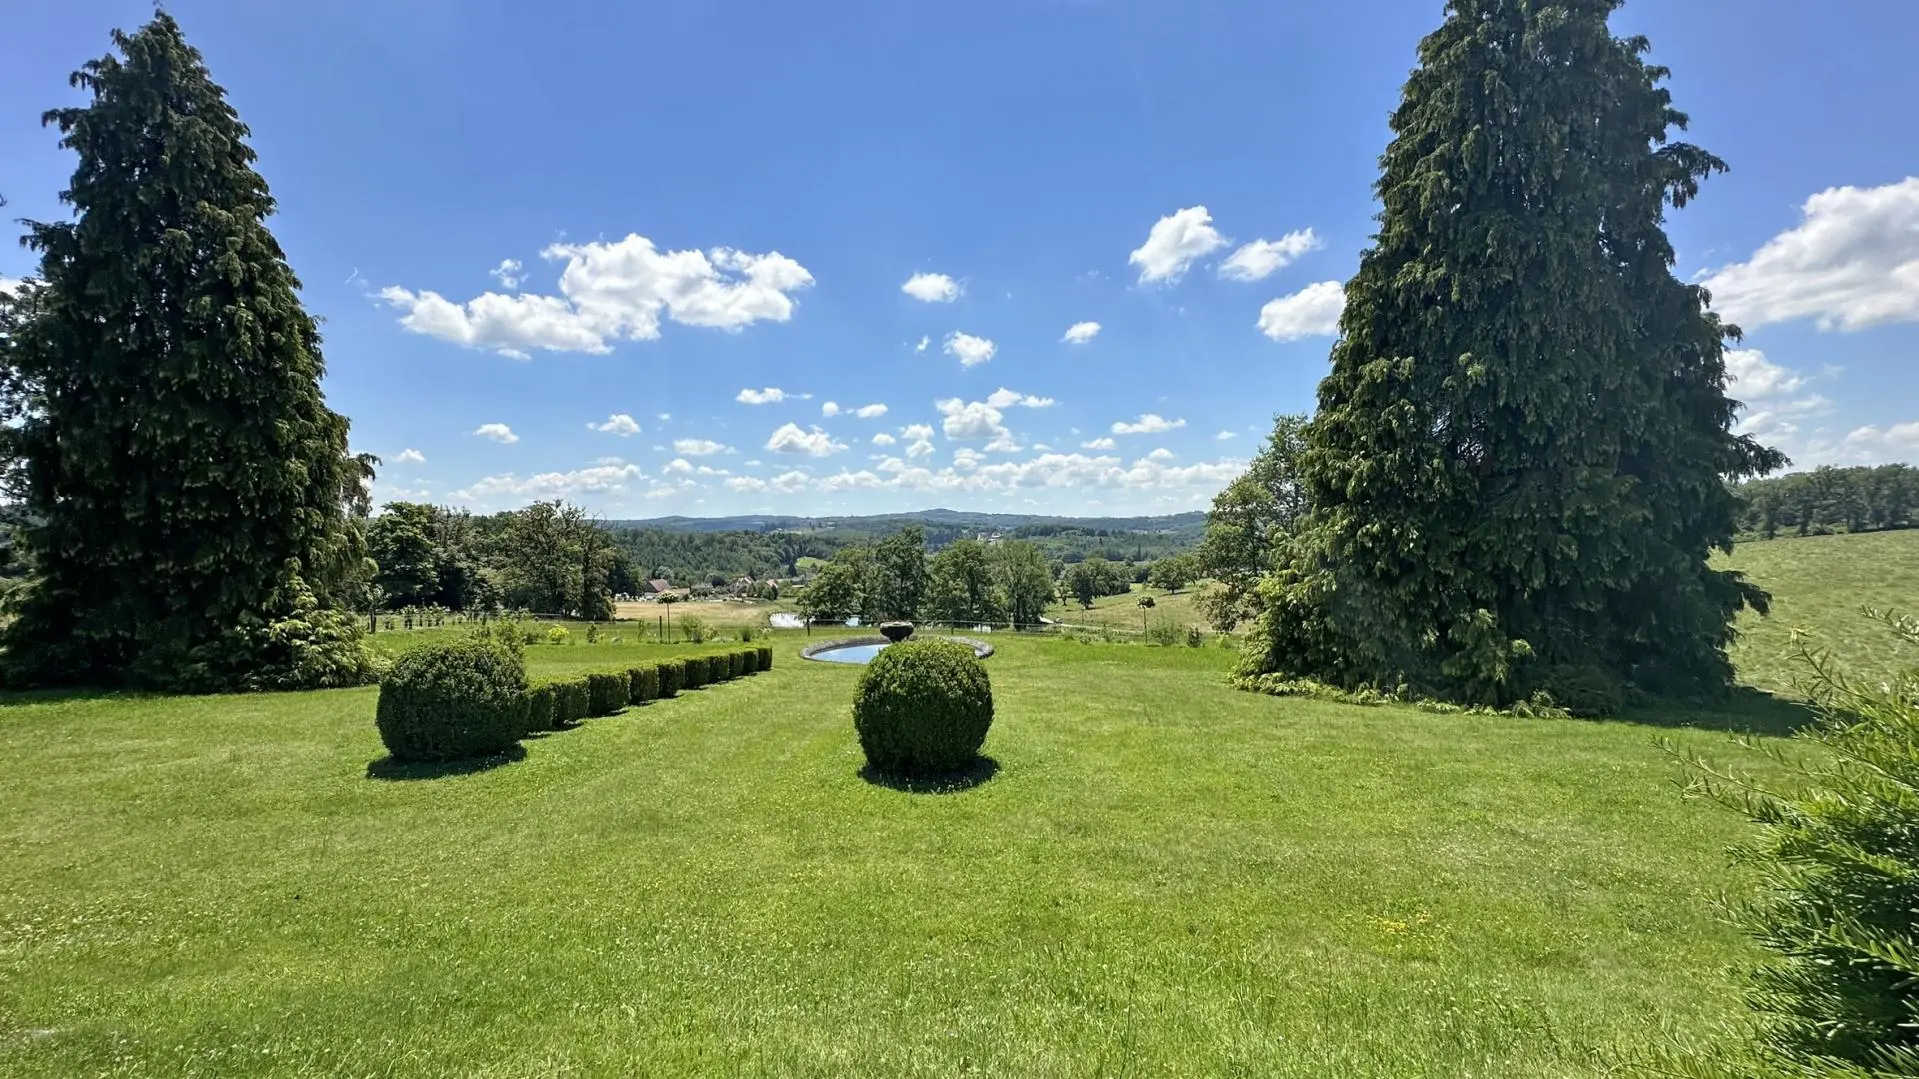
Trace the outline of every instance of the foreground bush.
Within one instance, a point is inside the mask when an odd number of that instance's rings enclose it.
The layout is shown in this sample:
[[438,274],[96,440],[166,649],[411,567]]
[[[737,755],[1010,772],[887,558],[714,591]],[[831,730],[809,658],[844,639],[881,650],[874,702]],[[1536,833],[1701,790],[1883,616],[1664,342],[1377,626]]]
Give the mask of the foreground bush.
[[654,665],[644,665],[629,669],[628,673],[629,693],[629,703],[636,705],[643,704],[657,699],[660,694],[660,680],[658,667]]
[[729,654],[730,677],[738,678],[750,673],[747,664],[747,657],[750,653],[743,651],[736,651]]
[[759,670],[764,671],[772,669],[774,657],[773,647],[769,645],[762,645],[757,648],[759,656]]
[[[1796,1076],[1869,1077],[1919,1075],[1919,836],[1919,667],[1909,667],[1886,684],[1857,683],[1833,666],[1828,654],[1801,647],[1800,659],[1810,673],[1806,686],[1818,710],[1818,723],[1804,734],[1828,752],[1774,756],[1797,777],[1790,785],[1766,784],[1701,768],[1696,788],[1748,814],[1761,828],[1759,840],[1740,853],[1761,873],[1761,896],[1737,910],[1737,920],[1774,958],[1755,975],[1748,999],[1760,1016],[1759,1053],[1771,1070]],[[1919,619],[1879,615],[1906,644],[1919,646]]]
[[450,761],[499,754],[514,745],[525,732],[527,682],[522,661],[482,639],[431,642],[401,655],[381,682],[375,723],[392,759],[402,762]]
[[708,681],[709,670],[706,657],[689,657],[683,660],[685,673],[683,681],[683,688],[689,690],[702,688]]
[[588,714],[594,717],[612,715],[627,704],[630,693],[630,683],[626,675],[610,673],[593,673],[586,676],[588,687]]
[[685,666],[683,660],[674,659],[661,662],[657,666],[659,677],[659,698],[668,700],[678,695],[685,685]]
[[975,759],[993,720],[993,703],[988,673],[969,647],[948,640],[906,641],[883,648],[859,678],[854,705],[854,721],[860,743],[870,765],[881,772],[906,776],[947,774],[964,768]]
[[742,661],[742,673],[749,675],[757,673],[760,669],[759,662],[759,649],[750,648],[743,650],[740,654]]
[[585,676],[551,683],[555,694],[554,729],[561,729],[578,724],[590,715],[591,707],[591,696],[590,685]]

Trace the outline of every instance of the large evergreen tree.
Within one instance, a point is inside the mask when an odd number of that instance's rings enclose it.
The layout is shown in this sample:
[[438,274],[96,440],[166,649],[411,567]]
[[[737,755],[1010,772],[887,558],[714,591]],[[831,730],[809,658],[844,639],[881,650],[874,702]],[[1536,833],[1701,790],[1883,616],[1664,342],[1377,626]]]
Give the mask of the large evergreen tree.
[[1724,480],[1777,468],[1779,455],[1731,432],[1737,404],[1726,397],[1723,343],[1737,333],[1710,312],[1705,291],[1674,278],[1664,209],[1683,206],[1722,162],[1667,135],[1687,123],[1661,85],[1667,71],[1644,62],[1646,40],[1613,37],[1607,23],[1619,0],[1451,0],[1444,24],[1427,38],[1391,123],[1393,137],[1382,158],[1380,228],[1353,281],[1301,465],[1311,509],[1297,555],[1262,587],[1263,616],[1244,673],[1310,678],[1349,686],[1409,684],[1423,691],[1497,704],[1545,687],[1563,696],[1630,685],[1661,694],[1715,690],[1731,678],[1724,650],[1735,612],[1766,597],[1735,574],[1707,566],[1710,550],[1730,548],[1737,505]]
[[163,12],[137,33],[113,35],[119,53],[86,64],[71,81],[92,95],[89,104],[44,114],[80,160],[63,198],[76,213],[71,223],[31,223],[27,243],[42,256],[31,309],[11,327],[0,350],[10,423],[4,432],[8,479],[28,518],[20,533],[36,571],[3,638],[9,680],[29,684],[122,683],[190,689],[265,688],[358,683],[372,676],[372,662],[336,593],[361,570],[365,547],[357,526],[372,461],[348,454],[348,421],[327,408],[318,385],[323,369],[316,326],[297,299],[298,282],[264,221],[275,209],[240,120],[173,19]]

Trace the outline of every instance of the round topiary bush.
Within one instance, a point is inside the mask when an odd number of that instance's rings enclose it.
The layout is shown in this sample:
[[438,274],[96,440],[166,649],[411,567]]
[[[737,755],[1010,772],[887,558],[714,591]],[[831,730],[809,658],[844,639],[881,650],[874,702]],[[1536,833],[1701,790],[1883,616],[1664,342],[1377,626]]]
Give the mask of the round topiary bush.
[[430,643],[408,651],[399,658],[382,681],[376,711],[376,726],[393,760],[401,762],[446,761],[493,755],[509,749],[525,734],[527,681],[522,661],[484,640],[467,639]]
[[962,770],[974,761],[993,721],[993,701],[988,673],[968,646],[936,639],[895,643],[881,650],[859,678],[854,705],[854,724],[868,763],[882,773],[905,776],[944,775]]

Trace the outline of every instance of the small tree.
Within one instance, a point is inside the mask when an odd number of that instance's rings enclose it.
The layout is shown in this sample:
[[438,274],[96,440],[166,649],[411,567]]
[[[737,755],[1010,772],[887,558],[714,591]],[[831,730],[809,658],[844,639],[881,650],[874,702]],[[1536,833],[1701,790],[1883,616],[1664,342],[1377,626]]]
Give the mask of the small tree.
[[1151,565],[1148,575],[1148,582],[1171,593],[1176,593],[1190,584],[1197,574],[1195,559],[1189,554],[1178,554],[1159,559]]

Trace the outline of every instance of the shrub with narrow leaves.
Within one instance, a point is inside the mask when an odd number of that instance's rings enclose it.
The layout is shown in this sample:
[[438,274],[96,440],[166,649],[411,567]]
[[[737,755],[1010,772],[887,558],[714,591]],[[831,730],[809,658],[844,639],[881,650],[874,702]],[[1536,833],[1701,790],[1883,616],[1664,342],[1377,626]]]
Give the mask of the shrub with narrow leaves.
[[469,638],[425,644],[402,655],[382,680],[375,718],[380,735],[394,761],[428,762],[464,759],[502,753],[524,736],[527,682],[522,662],[487,641]]
[[626,705],[630,691],[630,683],[625,675],[612,673],[593,673],[586,676],[589,690],[589,716],[610,716]]
[[869,764],[881,772],[907,776],[938,775],[961,770],[975,759],[994,718],[989,676],[971,648],[953,641],[935,640],[904,641],[882,649],[862,673],[857,686],[853,710],[856,732]]

